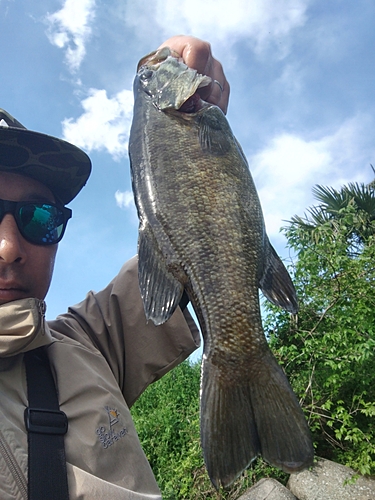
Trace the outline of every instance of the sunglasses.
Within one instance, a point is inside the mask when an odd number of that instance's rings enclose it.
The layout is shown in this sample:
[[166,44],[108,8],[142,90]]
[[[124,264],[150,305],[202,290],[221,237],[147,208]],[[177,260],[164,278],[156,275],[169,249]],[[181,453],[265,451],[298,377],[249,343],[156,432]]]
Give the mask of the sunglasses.
[[18,202],[14,201],[9,201],[0,199],[0,223],[5,215],[9,213],[14,216],[17,226],[22,236],[28,241],[34,244],[41,245],[50,245],[58,243],[62,238],[64,234],[68,220],[72,217],[72,213],[71,209],[50,203],[23,201]]

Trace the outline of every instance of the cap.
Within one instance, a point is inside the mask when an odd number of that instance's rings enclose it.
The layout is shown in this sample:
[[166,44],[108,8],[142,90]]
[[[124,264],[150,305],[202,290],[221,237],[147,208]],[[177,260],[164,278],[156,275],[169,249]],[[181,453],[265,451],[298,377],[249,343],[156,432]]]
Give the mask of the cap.
[[87,182],[91,171],[91,162],[87,154],[77,147],[63,140],[44,134],[29,130],[3,109],[0,109],[0,171],[7,171],[27,176],[39,181],[48,187],[59,201],[65,205],[75,197]]

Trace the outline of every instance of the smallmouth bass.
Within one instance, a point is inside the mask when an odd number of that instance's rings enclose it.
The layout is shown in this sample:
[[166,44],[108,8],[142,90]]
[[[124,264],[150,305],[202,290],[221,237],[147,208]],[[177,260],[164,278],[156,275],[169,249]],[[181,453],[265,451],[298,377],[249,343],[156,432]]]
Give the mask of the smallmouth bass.
[[270,350],[263,332],[258,293],[259,287],[270,301],[295,314],[298,309],[296,295],[289,274],[268,240],[259,199],[243,152],[220,108],[200,100],[197,90],[211,81],[172,56],[168,47],[141,58],[134,84],[135,105],[129,145],[133,190],[139,218],[139,281],[146,317],[157,325],[164,323],[173,314],[185,290],[198,318],[204,341],[201,387],[201,442],[207,471],[214,486],[229,486],[258,455],[288,473],[313,465],[313,448],[309,430],[302,411],[285,375]]

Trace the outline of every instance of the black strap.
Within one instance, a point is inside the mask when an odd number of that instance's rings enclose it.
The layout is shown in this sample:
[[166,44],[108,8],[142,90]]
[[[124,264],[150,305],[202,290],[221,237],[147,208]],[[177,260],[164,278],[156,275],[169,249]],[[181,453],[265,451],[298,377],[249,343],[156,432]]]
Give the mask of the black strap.
[[189,299],[187,294],[185,290],[184,289],[179,305],[182,311],[186,308],[189,302]]
[[43,347],[27,352],[24,356],[25,361],[29,407],[25,411],[25,423],[28,434],[28,500],[69,500],[64,443],[64,436],[67,432],[68,422],[65,413],[59,410],[59,404],[55,385],[47,355]]

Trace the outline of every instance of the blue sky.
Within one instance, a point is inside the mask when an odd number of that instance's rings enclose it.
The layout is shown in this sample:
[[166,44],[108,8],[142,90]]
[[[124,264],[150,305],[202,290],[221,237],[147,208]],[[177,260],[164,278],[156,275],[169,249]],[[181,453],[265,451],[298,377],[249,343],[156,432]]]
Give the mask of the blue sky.
[[375,55],[375,2],[371,0],[220,0],[153,0],[46,0],[35,2],[24,0],[0,0],[0,28],[1,106],[11,113],[28,128],[67,139],[86,150],[93,160],[93,174],[84,190],[70,205],[75,213],[59,249],[54,278],[47,300],[47,317],[51,318],[85,297],[86,291],[101,289],[115,276],[124,261],[137,252],[137,218],[132,200],[127,145],[132,112],[132,82],[138,60],[173,34],[191,34],[210,41],[215,55],[222,63],[231,86],[228,119],[245,152],[260,195],[270,239],[283,257],[287,257],[284,238],[278,230],[294,214],[302,214],[313,202],[311,188],[316,184],[339,186],[350,181],[368,182],[372,179],[370,163],[375,164],[375,101],[374,97]]

